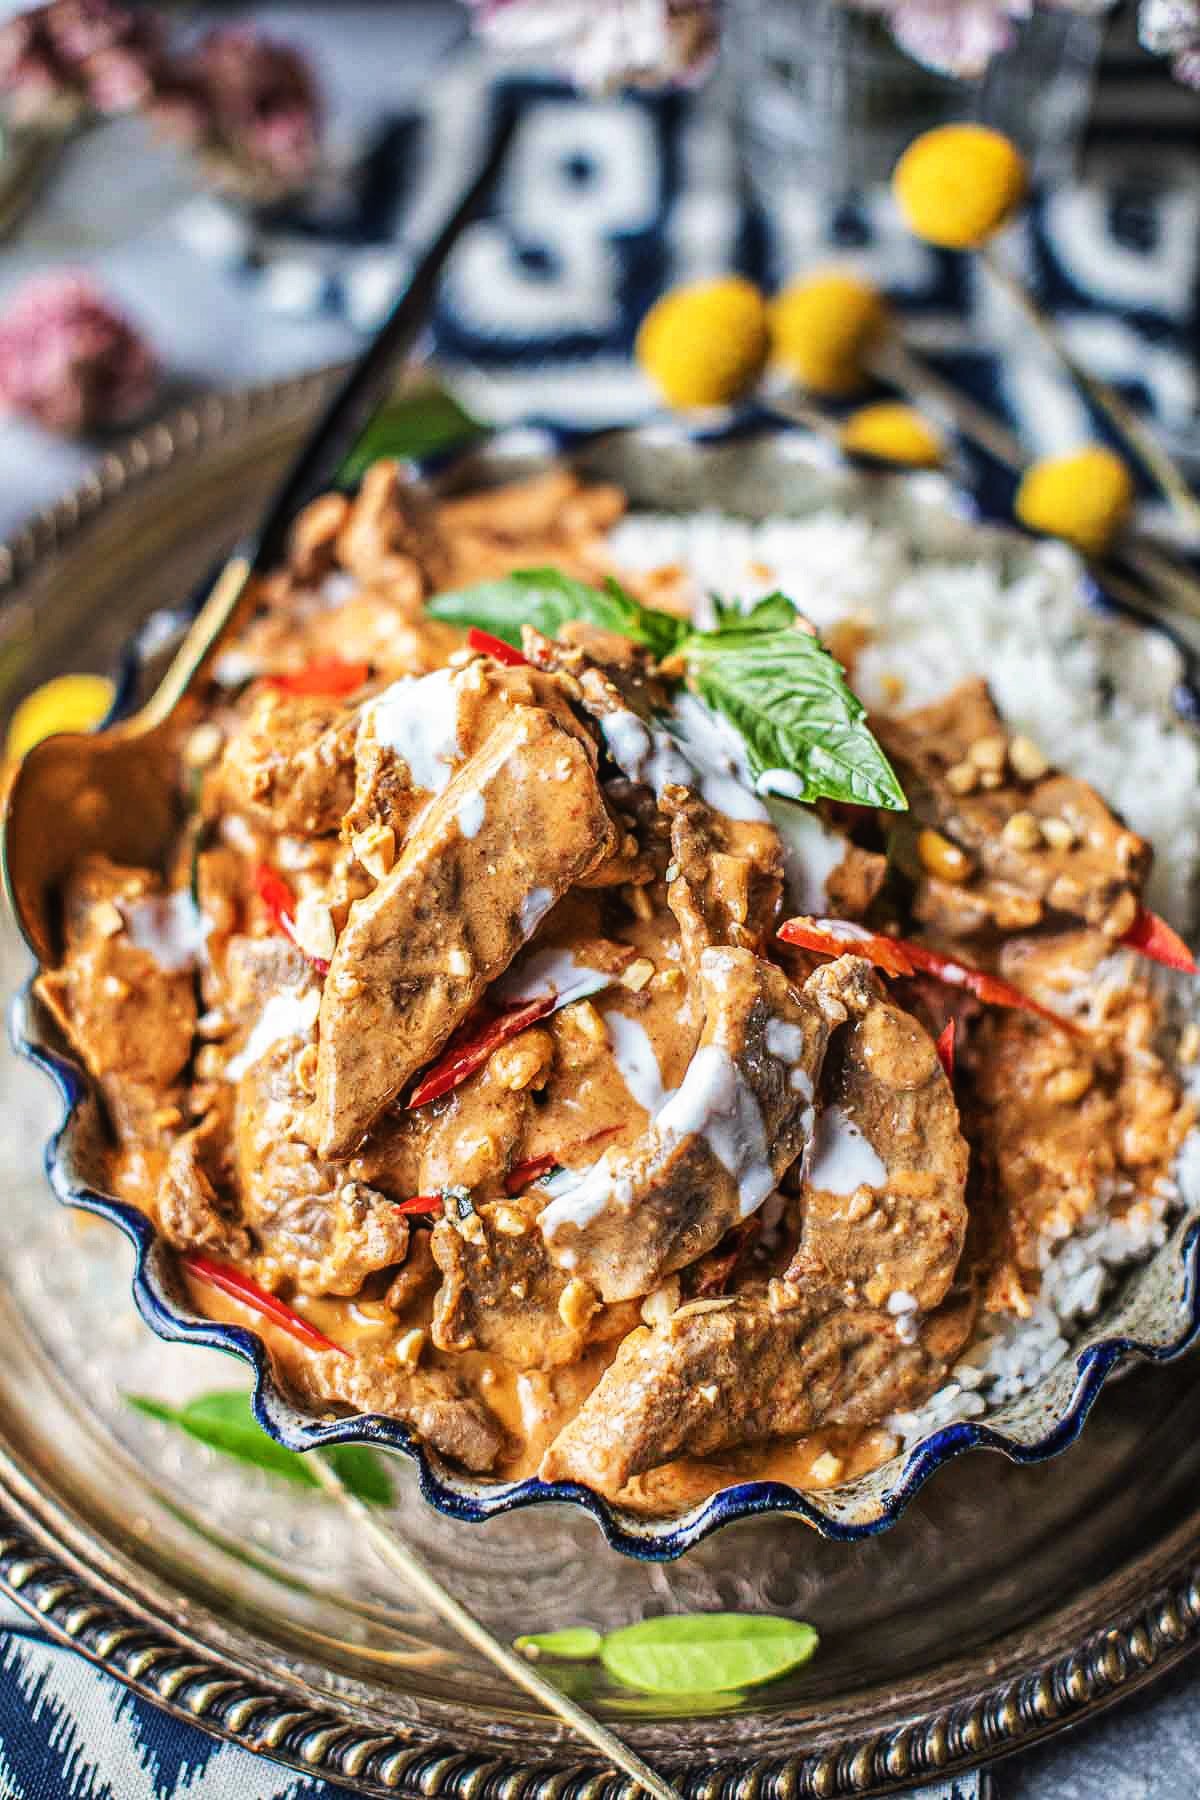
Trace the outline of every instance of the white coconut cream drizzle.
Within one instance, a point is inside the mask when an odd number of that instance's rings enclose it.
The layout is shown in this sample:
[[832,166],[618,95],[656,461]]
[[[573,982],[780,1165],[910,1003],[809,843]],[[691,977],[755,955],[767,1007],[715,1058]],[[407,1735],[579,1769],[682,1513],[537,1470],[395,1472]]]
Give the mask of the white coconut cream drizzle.
[[125,923],[129,940],[135,946],[148,952],[162,969],[169,972],[180,972],[194,967],[206,952],[208,924],[189,892],[184,889],[135,901],[117,902]]
[[[768,812],[779,833],[783,849],[785,884],[788,903],[793,911],[810,916],[822,916],[828,912],[827,880],[844,859],[847,848],[845,839],[825,826],[819,814],[810,808],[777,800],[768,800]],[[786,791],[777,787],[776,793]]]
[[630,710],[617,710],[601,719],[601,730],[613,760],[628,779],[649,785],[658,797],[668,784],[691,785],[695,776],[691,766],[674,744],[669,734],[660,727],[650,727]]
[[377,742],[395,751],[407,765],[414,788],[435,793],[443,790],[449,781],[455,764],[464,756],[457,735],[458,694],[454,684],[455,670],[443,669],[422,677],[401,677],[364,709],[364,723],[369,719]]
[[226,1063],[225,1076],[230,1080],[237,1081],[278,1042],[306,1036],[315,1024],[320,1010],[321,991],[314,987],[300,991],[293,988],[285,989],[270,996],[240,1053]]
[[694,695],[684,691],[676,700],[672,729],[699,776],[701,796],[717,810],[734,819],[744,821],[765,821],[770,817],[764,804],[755,794],[744,742],[738,732]]
[[516,958],[492,990],[501,1004],[515,1006],[550,993],[575,999],[586,997],[612,984],[616,976],[581,963],[570,950],[558,948],[540,948],[526,951]]
[[724,1046],[710,1044],[701,1046],[692,1059],[680,1088],[667,1102],[654,1121],[657,1133],[668,1143],[697,1133],[738,1184],[740,1218],[751,1215],[776,1186],[761,1112],[755,1094]]
[[532,935],[537,926],[553,904],[554,896],[552,889],[541,887],[535,887],[523,898],[518,911],[518,921],[523,935],[527,938]]
[[766,1046],[770,1054],[790,1065],[800,1060],[805,1049],[805,1033],[799,1025],[782,1019],[772,1018],[767,1023],[765,1034]]
[[615,1063],[632,1097],[653,1118],[668,1098],[657,1056],[648,1034],[641,1022],[612,1008],[603,1014]]
[[261,660],[240,649],[230,648],[219,653],[211,665],[211,675],[218,685],[231,688],[238,687],[262,674],[266,666]]
[[486,804],[483,794],[477,789],[466,795],[459,805],[456,816],[461,834],[468,839],[474,839],[483,825],[486,813]]
[[[692,1057],[681,1085],[654,1114],[650,1128],[662,1154],[687,1137],[700,1136],[738,1185],[739,1217],[746,1218],[759,1207],[776,1185],[760,1110],[755,1095],[726,1049],[717,1044],[703,1045]],[[631,1178],[620,1173],[619,1152],[610,1152],[570,1187],[559,1187],[538,1221],[546,1241],[551,1242],[565,1226],[582,1230],[611,1206],[627,1211],[635,1198]]]
[[737,820],[767,820],[767,810],[755,795],[740,736],[696,697],[686,693],[679,695],[672,716],[661,725],[649,725],[630,710],[618,710],[601,719],[601,729],[612,758],[628,779],[648,784],[659,798],[668,783],[699,788],[703,798],[714,808]]
[[887,1181],[887,1167],[859,1128],[840,1106],[834,1104],[824,1108],[818,1120],[804,1169],[805,1179],[813,1189],[842,1196],[850,1196],[860,1187],[883,1188]]

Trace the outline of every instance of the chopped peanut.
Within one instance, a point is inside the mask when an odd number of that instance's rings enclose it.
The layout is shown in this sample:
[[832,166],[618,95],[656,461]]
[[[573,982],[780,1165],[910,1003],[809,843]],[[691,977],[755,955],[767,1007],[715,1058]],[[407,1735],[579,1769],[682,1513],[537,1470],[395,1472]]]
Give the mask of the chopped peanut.
[[931,874],[954,885],[969,881],[973,867],[971,858],[963,849],[941,833],[925,827],[918,833],[917,854],[924,868]]
[[1012,814],[1006,822],[1001,834],[1006,843],[1017,849],[1028,851],[1036,850],[1043,842],[1042,829],[1038,820],[1032,812],[1022,810]]
[[996,734],[978,738],[969,748],[967,754],[969,761],[982,770],[999,773],[1004,769],[1008,748],[1007,742],[1002,735]]
[[1034,782],[1040,779],[1048,772],[1049,764],[1038,746],[1028,736],[1018,735],[1013,737],[1008,747],[1009,760],[1016,775],[1023,781]]
[[594,1289],[582,1278],[574,1277],[567,1284],[559,1298],[557,1310],[564,1325],[573,1330],[583,1330],[599,1308],[600,1300]]

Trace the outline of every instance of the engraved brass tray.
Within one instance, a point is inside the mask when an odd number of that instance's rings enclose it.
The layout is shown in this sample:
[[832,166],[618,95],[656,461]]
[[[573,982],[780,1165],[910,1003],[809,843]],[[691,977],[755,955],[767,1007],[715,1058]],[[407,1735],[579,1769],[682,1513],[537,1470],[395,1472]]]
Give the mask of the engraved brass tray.
[[[463,1527],[424,1505],[407,1462],[393,1458],[398,1524],[461,1597],[501,1635],[583,1621],[604,1629],[661,1610],[731,1607],[796,1613],[821,1630],[820,1655],[792,1678],[746,1697],[678,1706],[617,1691],[588,1665],[571,1670],[572,1691],[691,1794],[835,1799],[901,1789],[1029,1743],[1109,1703],[1177,1660],[1200,1635],[1200,1397],[1190,1361],[1137,1370],[1101,1396],[1086,1431],[1068,1456],[1025,1470],[978,1452],[945,1468],[889,1534],[852,1545],[824,1541],[797,1519],[764,1518],[733,1525],[667,1567],[614,1556],[591,1519],[556,1506]],[[0,1364],[0,1582],[50,1629],[151,1699],[214,1731],[367,1794],[556,1797],[573,1775],[577,1795],[629,1791],[402,1593],[331,1503],[231,1463],[127,1409],[125,1391],[172,1399],[244,1379],[238,1365],[205,1348],[159,1344],[129,1301],[130,1246],[106,1225],[56,1207],[39,1164],[58,1106],[45,1078],[6,1050],[0,1081],[0,1319],[8,1352]],[[0,551],[0,674],[6,697],[65,667],[107,667],[137,621],[178,601],[253,513],[319,396],[321,376],[253,394],[205,403],[107,459],[91,483]],[[27,973],[27,956],[7,923],[0,932],[0,982],[11,993]]]

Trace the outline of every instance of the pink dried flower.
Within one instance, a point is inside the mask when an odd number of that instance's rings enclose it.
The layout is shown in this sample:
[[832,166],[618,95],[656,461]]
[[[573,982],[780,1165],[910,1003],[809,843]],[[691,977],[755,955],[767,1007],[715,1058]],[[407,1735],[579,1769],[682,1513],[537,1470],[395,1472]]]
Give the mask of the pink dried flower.
[[67,436],[129,423],[147,411],[157,392],[161,370],[155,354],[130,322],[108,301],[88,275],[67,271],[43,275],[26,282],[10,299],[0,318],[0,407],[33,419],[50,430]]
[[217,184],[259,201],[278,198],[306,186],[317,168],[320,146],[321,107],[319,92],[310,64],[300,52],[244,26],[214,30],[161,82],[153,104],[153,118],[166,135],[201,153]]
[[1170,57],[1174,75],[1189,87],[1200,89],[1200,0],[1143,0],[1139,18],[1139,34],[1142,44],[1153,53]]
[[993,56],[1012,48],[1018,27],[1032,16],[1036,3],[1091,14],[1107,11],[1115,0],[844,0],[851,7],[885,16],[898,45],[915,59],[935,71],[967,79],[978,79],[986,70]]
[[103,113],[126,112],[142,106],[152,87],[163,58],[162,28],[154,14],[117,4],[115,0],[51,0],[12,19],[0,32],[0,85],[8,94],[11,113],[22,123],[68,124],[89,108]]
[[693,84],[706,74],[715,56],[718,32],[715,0],[550,0],[471,0],[480,34],[502,54],[552,63],[583,89],[606,92],[627,85],[654,86],[678,83]]

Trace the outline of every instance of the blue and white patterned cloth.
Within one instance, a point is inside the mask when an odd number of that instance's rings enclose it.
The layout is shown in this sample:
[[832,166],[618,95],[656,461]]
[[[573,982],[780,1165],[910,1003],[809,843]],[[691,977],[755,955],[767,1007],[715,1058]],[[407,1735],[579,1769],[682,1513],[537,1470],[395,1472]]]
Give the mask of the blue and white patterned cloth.
[[349,1790],[295,1772],[181,1722],[89,1668],[77,1654],[48,1640],[17,1605],[0,1599],[0,1800],[351,1800]]
[[[764,208],[748,195],[725,121],[712,97],[644,94],[586,102],[549,78],[493,78],[479,56],[457,58],[420,112],[392,121],[379,135],[360,194],[341,218],[342,252],[333,258],[320,221],[280,220],[256,243],[258,303],[334,310],[365,330],[377,321],[502,111],[517,110],[522,123],[493,214],[468,233],[450,268],[433,329],[434,347],[482,415],[496,421],[527,417],[597,427],[645,415],[655,402],[629,355],[639,319],[664,286],[737,267],[774,289],[798,272],[834,258],[877,281],[903,315],[909,342],[1013,426],[1032,455],[1061,451],[1105,430],[975,262],[914,241],[883,189],[834,207],[815,197]],[[1006,245],[1081,358],[1152,416],[1180,453],[1200,456],[1200,185],[1194,153],[1200,137],[1200,101],[1173,88],[1155,64],[1111,62],[1081,183],[1038,195]]]

